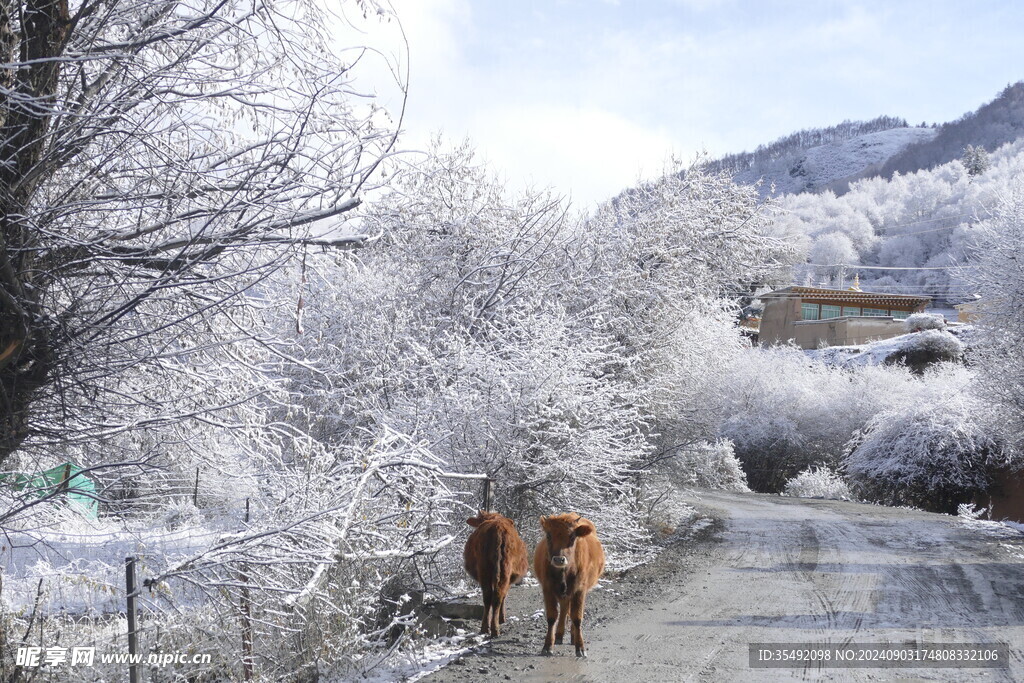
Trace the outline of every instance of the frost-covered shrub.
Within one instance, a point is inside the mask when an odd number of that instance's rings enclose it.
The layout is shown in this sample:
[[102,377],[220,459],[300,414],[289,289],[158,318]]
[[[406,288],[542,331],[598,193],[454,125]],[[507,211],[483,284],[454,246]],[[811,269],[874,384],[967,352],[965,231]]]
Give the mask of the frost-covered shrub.
[[190,501],[184,501],[172,500],[160,511],[159,522],[162,527],[172,530],[187,527],[192,527],[199,526],[202,522],[202,516],[199,509]]
[[849,370],[825,364],[812,359],[798,349],[781,347],[758,347],[738,356],[721,384],[722,408],[719,435],[732,441],[751,488],[763,492],[780,492],[788,481],[807,468],[823,464],[838,466],[845,444],[877,411],[910,399],[927,388],[903,367],[871,366]]
[[1005,461],[1009,453],[1001,436],[986,425],[986,405],[976,397],[962,392],[948,395],[941,401],[923,400],[876,415],[850,443],[844,462],[844,471],[854,493],[861,497],[891,505],[911,505],[938,512],[955,513],[959,504],[970,501],[975,495],[986,491],[991,485],[991,467]]
[[964,349],[963,343],[958,338],[942,329],[929,329],[915,336],[906,348],[911,351],[916,351],[929,354],[937,358],[954,359],[962,357]]
[[930,329],[925,331],[904,335],[898,338],[902,342],[885,356],[885,364],[903,364],[914,373],[922,374],[929,368],[941,363],[952,363],[964,361],[964,345],[959,339],[945,330]]
[[780,492],[788,481],[810,467],[822,465],[838,468],[848,441],[877,413],[915,403],[937,400],[969,383],[970,372],[960,365],[942,364],[918,376],[902,365],[874,365],[843,367],[821,363],[798,349],[779,347],[758,347],[738,356],[721,383],[722,400],[719,435],[731,440],[752,489],[765,492]]
[[826,466],[806,469],[787,483],[784,490],[786,495],[797,497],[834,499],[839,500],[848,500],[852,498],[849,487],[839,474]]
[[725,438],[714,442],[702,442],[682,450],[671,462],[671,468],[675,475],[674,479],[678,485],[735,491],[749,491],[746,476],[736,456],[732,442]]
[[[644,476],[639,486],[635,514],[644,519],[645,525],[653,531],[651,541],[655,544],[669,543],[678,538],[679,532],[686,533],[694,529],[694,523],[702,516],[692,505],[690,500],[672,475],[662,472],[655,472]],[[609,566],[623,569],[636,564],[642,560],[649,559],[655,552],[650,544],[626,552],[616,551],[608,555]]]
[[908,332],[916,332],[928,330],[946,330],[946,323],[944,317],[940,315],[925,313],[916,313],[907,317],[904,322],[905,327]]
[[975,521],[986,518],[990,511],[988,507],[984,507],[978,508],[974,502],[962,503],[957,506],[957,516],[963,519],[971,521]]

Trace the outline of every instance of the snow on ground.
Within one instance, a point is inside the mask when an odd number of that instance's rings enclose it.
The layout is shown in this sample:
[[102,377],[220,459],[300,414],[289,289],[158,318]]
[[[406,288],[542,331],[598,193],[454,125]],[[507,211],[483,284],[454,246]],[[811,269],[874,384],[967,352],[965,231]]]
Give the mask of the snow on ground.
[[[485,637],[477,633],[460,633],[455,636],[433,640],[421,648],[406,650],[387,654],[387,665],[374,667],[360,679],[369,683],[389,683],[395,681],[406,681],[410,683],[419,680],[444,667],[467,653],[484,641]],[[348,672],[338,675],[327,672],[323,680],[340,683],[350,680]],[[367,657],[374,657],[371,652]]]
[[929,348],[954,352],[957,345],[962,353],[962,344],[951,334],[937,330],[928,330],[921,332],[914,332],[866,344],[847,346],[836,346],[804,351],[807,355],[826,364],[844,367],[859,367],[882,364],[888,358],[896,354]]
[[960,521],[963,525],[983,535],[993,537],[999,540],[999,545],[1017,558],[1024,558],[1024,524],[1006,520],[998,521],[979,519],[968,516],[959,516]]
[[168,528],[158,523],[131,529],[111,520],[89,520],[68,510],[55,510],[49,524],[28,529],[7,531],[0,539],[0,564],[3,568],[3,601],[15,612],[31,610],[40,593],[40,611],[45,614],[95,615],[116,613],[124,610],[125,576],[125,557],[137,556],[137,575],[140,581],[153,568],[184,559],[209,546],[224,531],[196,525]]

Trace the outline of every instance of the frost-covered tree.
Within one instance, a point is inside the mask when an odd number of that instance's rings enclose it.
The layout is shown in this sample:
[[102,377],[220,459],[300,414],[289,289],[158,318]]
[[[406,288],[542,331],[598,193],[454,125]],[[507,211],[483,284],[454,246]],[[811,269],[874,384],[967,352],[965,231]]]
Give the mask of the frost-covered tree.
[[1024,189],[1019,185],[994,212],[994,217],[982,226],[983,236],[972,258],[972,267],[964,270],[964,276],[981,296],[977,303],[980,315],[977,342],[978,368],[982,378],[982,391],[1000,406],[1002,416],[1017,448],[1024,446],[1024,363],[1024,348],[1020,342],[1024,333],[1024,222]]
[[[936,301],[958,303],[973,296],[973,287],[958,268],[974,259],[982,232],[978,227],[990,216],[993,209],[1011,192],[1024,167],[1024,142],[1017,141],[989,154],[990,166],[984,174],[972,176],[960,161],[905,175],[895,174],[892,179],[874,178],[852,182],[849,192],[838,198],[830,193],[793,195],[780,198],[778,223],[785,232],[804,236],[804,243],[794,238],[810,263],[832,263],[822,260],[835,250],[835,234],[849,238],[853,251],[847,262],[873,266],[859,273],[864,290],[932,296]],[[823,275],[805,267],[797,270],[798,280],[809,272],[817,279]]]
[[607,522],[609,541],[629,542],[642,528],[625,514],[635,469],[649,450],[640,399],[642,389],[619,378],[626,361],[612,335],[588,319],[580,287],[591,280],[585,240],[561,201],[543,192],[509,193],[465,146],[451,151],[436,150],[430,162],[400,172],[391,190],[364,214],[367,229],[383,234],[380,244],[360,253],[358,260],[310,259],[304,296],[304,333],[297,339],[304,364],[284,367],[296,397],[293,422],[326,444],[363,443],[385,427],[418,436],[454,471],[491,474],[498,482],[496,506],[529,528],[536,514],[571,502],[580,512]]
[[604,330],[612,333],[630,362],[622,373],[633,386],[642,387],[646,413],[654,417],[658,445],[655,458],[669,457],[679,449],[687,448],[714,435],[718,409],[711,398],[729,361],[744,345],[734,326],[738,300],[753,293],[760,284],[779,285],[784,281],[797,252],[779,236],[753,188],[737,186],[724,174],[708,174],[696,166],[683,173],[671,173],[626,193],[603,207],[585,226],[595,255],[592,283],[584,299]]
[[859,259],[852,242],[846,235],[838,232],[831,232],[816,239],[808,255],[811,263],[815,264],[819,277],[828,279],[833,285],[838,287],[842,284],[841,280],[849,275],[849,266],[856,263]]
[[988,154],[984,147],[976,147],[972,145],[967,145],[960,160],[970,176],[975,176],[980,175],[989,169],[991,165]]
[[[35,445],[98,436],[153,420],[177,419],[198,410],[192,395],[174,391],[176,372],[170,358],[227,341],[209,337],[207,320],[232,306],[301,244],[350,245],[352,238],[323,237],[323,223],[352,211],[395,139],[384,112],[352,89],[353,70],[367,50],[340,45],[334,37],[345,23],[311,3],[282,0],[254,3],[192,2],[26,0],[5,4],[0,13],[0,286],[0,464],[29,437]],[[116,378],[127,369],[149,368],[149,382],[126,392]],[[354,4],[371,14],[377,7],[369,0]]]
[[[355,621],[380,608],[379,595],[352,590],[351,581],[379,582],[384,559],[397,565],[446,539],[425,534],[427,510],[450,511],[459,498],[437,474],[443,467],[420,443],[397,435],[330,449],[281,418],[292,398],[278,370],[291,349],[267,323],[277,306],[295,309],[295,300],[282,302],[274,275],[304,249],[337,251],[362,241],[339,224],[375,186],[375,171],[394,149],[396,122],[354,83],[373,51],[350,45],[348,23],[312,2],[34,2],[30,0],[0,7],[0,452],[0,468],[32,471],[70,459],[88,467],[102,500],[103,519],[85,533],[126,539],[110,546],[103,572],[51,571],[47,590],[59,590],[59,576],[112,593],[123,584],[123,556],[137,551],[147,557],[142,577],[155,582],[145,608],[164,608],[160,632],[140,635],[149,646],[243,653],[219,669],[190,673],[212,680],[239,680],[250,666],[274,678],[316,668],[320,657],[349,662],[357,643],[388,636],[387,625]],[[28,493],[8,495],[0,498],[0,529],[30,547],[45,548],[63,517],[35,513],[55,506]],[[31,636],[37,645],[64,627],[58,611],[38,615]],[[368,0],[347,5],[376,21],[377,6]],[[19,576],[4,575],[4,600],[13,600]],[[191,538],[183,549],[162,545],[166,536]],[[341,556],[355,568],[344,576],[333,570]],[[283,598],[304,594],[310,598],[289,608]],[[80,642],[96,642],[85,625]],[[5,638],[1,658],[17,643]],[[318,572],[325,580],[305,591]],[[105,621],[104,609],[88,613]]]

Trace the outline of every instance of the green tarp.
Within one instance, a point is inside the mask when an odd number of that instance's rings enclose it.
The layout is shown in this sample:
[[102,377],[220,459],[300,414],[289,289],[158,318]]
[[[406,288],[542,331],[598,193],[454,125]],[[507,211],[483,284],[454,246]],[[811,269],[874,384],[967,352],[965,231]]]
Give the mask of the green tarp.
[[42,472],[33,474],[14,473],[0,476],[0,481],[9,482],[14,491],[26,491],[40,498],[56,493],[52,500],[66,500],[69,506],[90,519],[98,518],[98,502],[96,498],[96,488],[94,482],[84,474],[82,468],[72,463],[68,462]]

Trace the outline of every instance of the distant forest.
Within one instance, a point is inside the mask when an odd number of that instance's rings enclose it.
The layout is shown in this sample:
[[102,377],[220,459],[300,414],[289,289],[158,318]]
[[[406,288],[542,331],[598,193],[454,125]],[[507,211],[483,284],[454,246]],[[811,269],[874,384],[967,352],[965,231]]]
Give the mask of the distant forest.
[[937,166],[960,158],[967,146],[981,147],[990,152],[1005,144],[1016,140],[1024,134],[1024,80],[1006,87],[996,99],[954,121],[941,125],[936,136],[930,141],[911,145],[890,159],[882,168],[881,175],[890,179],[895,171],[904,174],[924,169],[931,169]]

